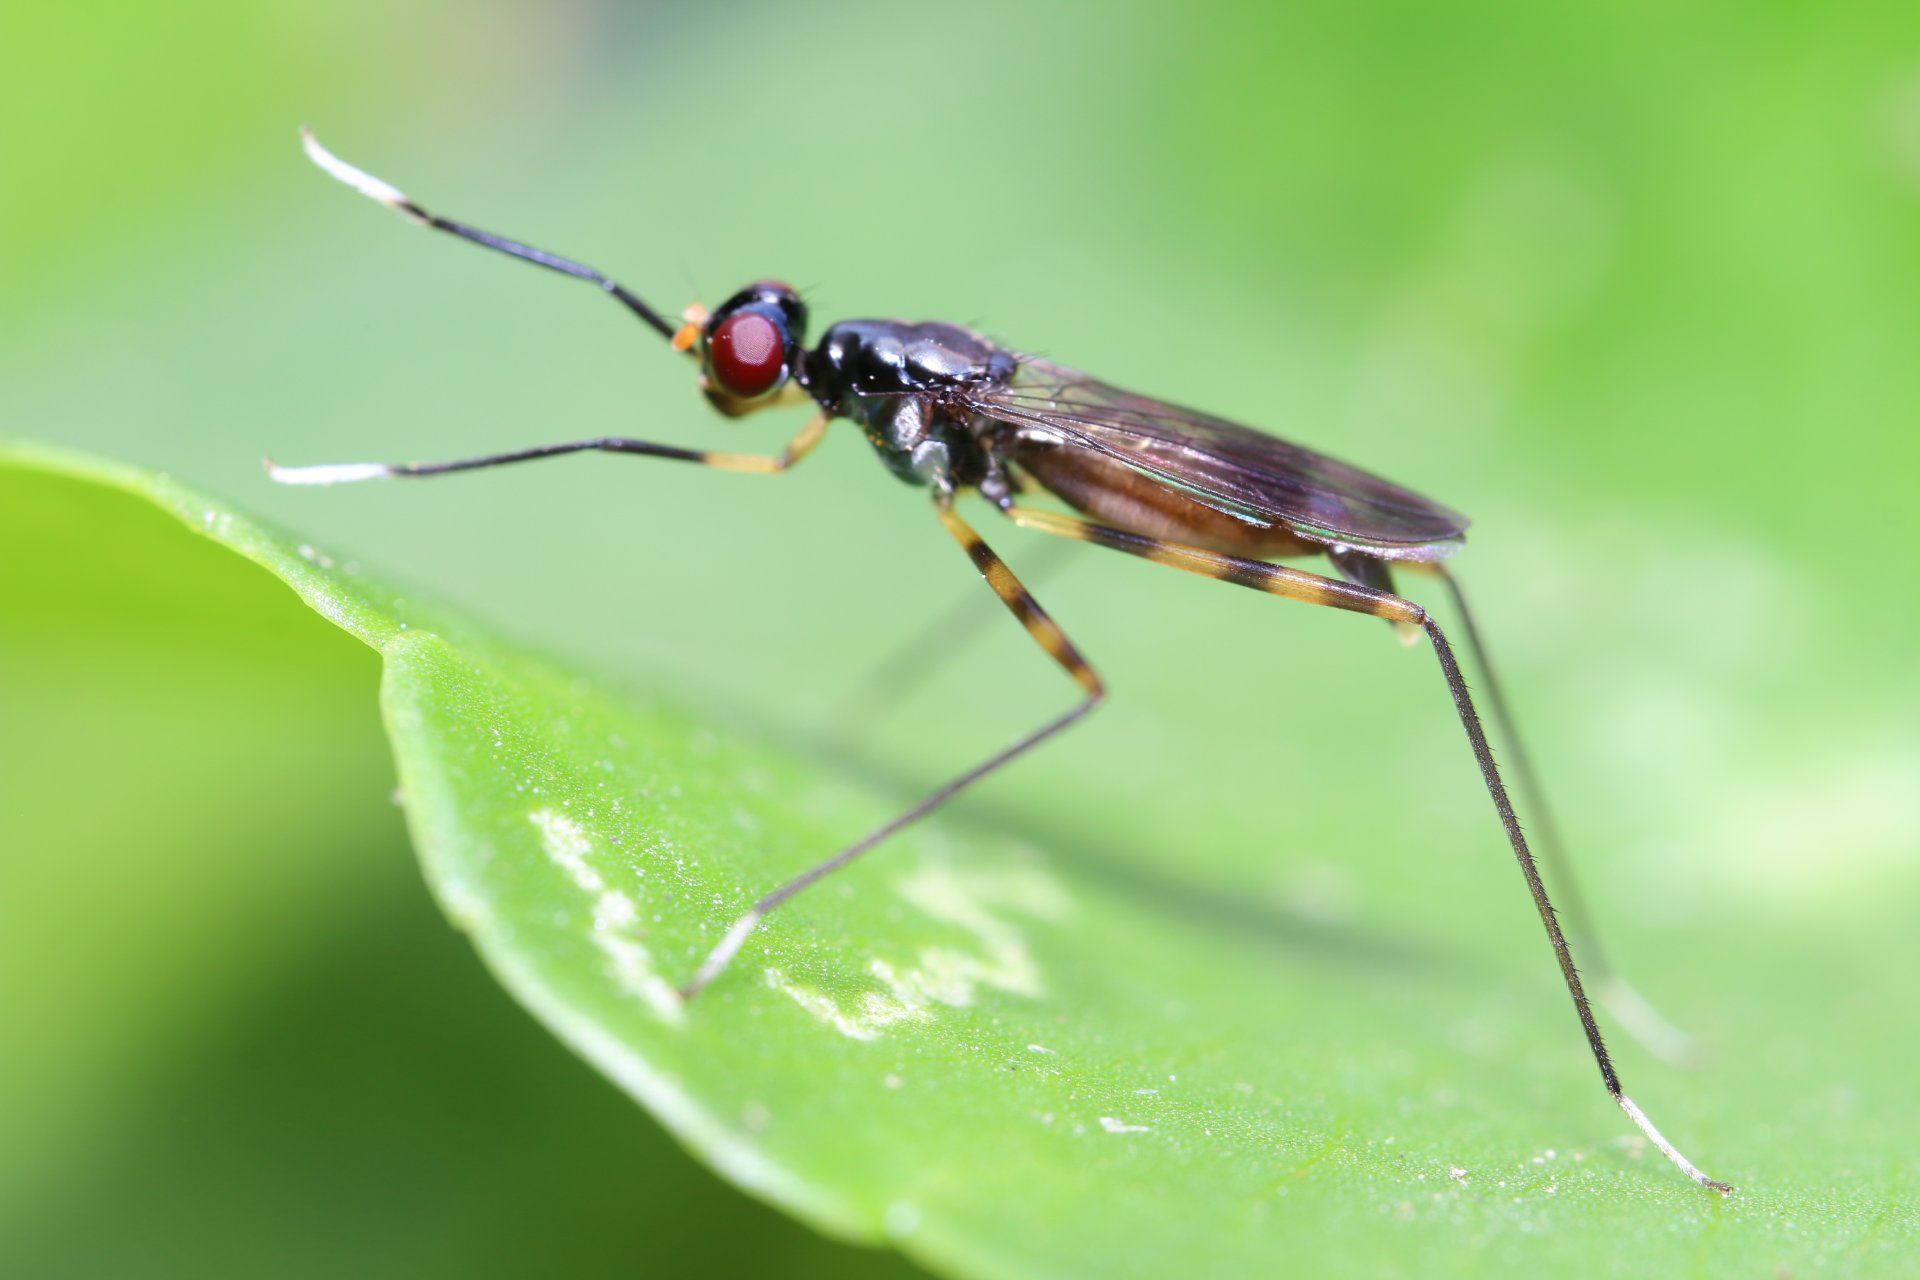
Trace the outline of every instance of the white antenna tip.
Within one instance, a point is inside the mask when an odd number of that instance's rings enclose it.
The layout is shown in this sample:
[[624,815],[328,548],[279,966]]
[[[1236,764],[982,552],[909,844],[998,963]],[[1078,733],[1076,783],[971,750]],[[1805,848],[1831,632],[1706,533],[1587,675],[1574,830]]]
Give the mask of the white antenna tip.
[[426,222],[425,216],[401,191],[382,180],[338,158],[322,145],[307,125],[302,124],[299,131],[303,149],[310,160],[330,176],[363,194],[392,208],[415,222]]
[[320,486],[390,477],[396,473],[392,466],[378,463],[336,464],[299,467],[282,467],[267,458],[264,465],[269,478],[278,483],[292,485]]

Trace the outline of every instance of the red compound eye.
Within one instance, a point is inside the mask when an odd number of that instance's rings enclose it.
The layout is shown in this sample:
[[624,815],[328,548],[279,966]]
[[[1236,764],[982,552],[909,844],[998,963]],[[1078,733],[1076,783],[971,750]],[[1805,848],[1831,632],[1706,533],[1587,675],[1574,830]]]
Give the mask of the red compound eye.
[[751,311],[742,311],[724,320],[708,337],[708,353],[710,372],[723,390],[737,398],[750,399],[766,393],[779,382],[786,363],[785,345],[780,327],[764,315]]

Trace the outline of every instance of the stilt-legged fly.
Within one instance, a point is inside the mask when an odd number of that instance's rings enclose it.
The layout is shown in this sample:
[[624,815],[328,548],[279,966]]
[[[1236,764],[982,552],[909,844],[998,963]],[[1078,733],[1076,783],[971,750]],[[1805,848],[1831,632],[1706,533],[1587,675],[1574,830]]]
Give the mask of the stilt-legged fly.
[[[444,474],[587,451],[642,455],[746,472],[782,473],[812,452],[836,417],[856,423],[896,478],[929,491],[934,513],[1007,609],[1081,690],[1078,704],[945,784],[895,818],[761,898],[724,934],[681,993],[690,1000],[720,975],[767,913],[1080,719],[1104,699],[1106,686],[1076,646],[955,508],[961,495],[976,494],[1015,524],[1293,600],[1373,616],[1429,640],[1484,782],[1533,899],[1608,1094],[1650,1140],[1697,1184],[1731,1194],[1679,1154],[1623,1091],[1449,640],[1430,612],[1394,591],[1396,570],[1438,577],[1454,601],[1527,789],[1538,796],[1461,591],[1444,564],[1462,545],[1467,519],[1442,505],[1344,463],[1227,421],[1134,394],[1052,362],[1020,354],[968,329],[947,323],[856,320],[834,324],[807,349],[807,308],[791,287],[771,280],[750,284],[711,313],[691,306],[676,325],[615,281],[582,264],[431,214],[394,187],[332,156],[303,128],[305,152],[326,173],[417,223],[596,285],[698,364],[704,396],[727,417],[809,401],[815,413],[778,456],[696,450],[626,438],[596,438],[440,463],[352,464],[268,469],[278,482],[308,485]],[[1332,575],[1273,563],[1324,556]],[[1027,505],[1024,496],[1051,493],[1074,513]],[[1622,985],[1622,1013],[1654,1016]]]

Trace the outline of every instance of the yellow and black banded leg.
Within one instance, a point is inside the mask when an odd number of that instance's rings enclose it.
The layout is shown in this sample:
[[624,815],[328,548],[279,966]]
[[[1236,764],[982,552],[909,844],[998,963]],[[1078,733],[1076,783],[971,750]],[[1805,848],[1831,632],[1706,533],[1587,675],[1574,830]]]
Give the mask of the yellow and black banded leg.
[[1678,1167],[1700,1185],[1730,1196],[1733,1188],[1707,1176],[1673,1147],[1632,1100],[1624,1093],[1529,845],[1518,821],[1453,649],[1435,620],[1422,607],[1392,593],[1299,570],[1145,536],[1059,512],[1007,506],[1002,513],[1021,526],[1114,549],[1180,569],[1307,603],[1347,610],[1418,627],[1428,636],[1488,791],[1547,934],[1607,1092],[1634,1124]]
[[816,414],[779,455],[746,454],[688,449],[627,438],[611,437],[540,446],[446,462],[390,464],[376,463],[329,464],[301,467],[282,467],[267,459],[265,466],[270,477],[279,483],[295,485],[326,485],[375,479],[421,477],[475,470],[581,452],[600,452],[656,457],[738,472],[775,474],[787,470],[811,452],[823,438],[829,419],[825,413]]
[[947,530],[969,555],[982,577],[1043,650],[1079,684],[1084,696],[1074,707],[943,785],[911,808],[844,849],[763,896],[727,931],[680,993],[690,1001],[726,968],[745,940],[773,909],[931,812],[964,789],[1080,720],[1102,700],[1105,691],[1101,680],[1071,641],[978,534],[953,510],[949,495],[936,495],[936,512]]
[[1419,627],[1426,626],[1427,617],[1422,607],[1388,592],[1281,565],[1219,553],[1103,525],[1078,516],[1014,505],[1002,509],[1006,516],[1020,526],[1113,549],[1204,576],[1227,581],[1307,603],[1346,610]]

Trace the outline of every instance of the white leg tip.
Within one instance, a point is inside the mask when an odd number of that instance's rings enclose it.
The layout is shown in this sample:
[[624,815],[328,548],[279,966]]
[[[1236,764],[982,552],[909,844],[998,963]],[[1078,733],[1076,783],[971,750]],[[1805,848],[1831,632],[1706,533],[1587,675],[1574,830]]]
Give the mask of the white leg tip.
[[1650,1140],[1679,1168],[1698,1184],[1725,1197],[1734,1195],[1734,1188],[1708,1176],[1684,1157],[1659,1131],[1634,1102],[1624,1094],[1616,1095],[1616,1102],[1640,1130]]
[[692,980],[680,991],[683,1001],[691,1001],[728,966],[746,939],[764,918],[760,911],[752,910],[738,920],[704,960]]

